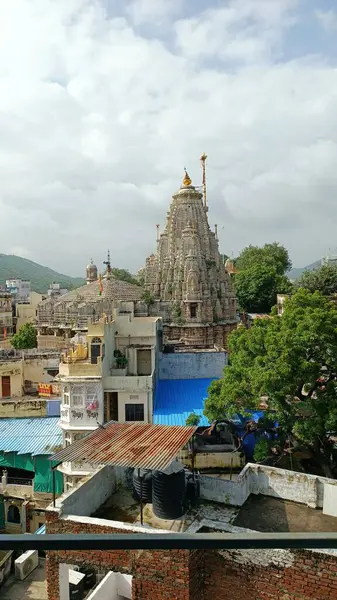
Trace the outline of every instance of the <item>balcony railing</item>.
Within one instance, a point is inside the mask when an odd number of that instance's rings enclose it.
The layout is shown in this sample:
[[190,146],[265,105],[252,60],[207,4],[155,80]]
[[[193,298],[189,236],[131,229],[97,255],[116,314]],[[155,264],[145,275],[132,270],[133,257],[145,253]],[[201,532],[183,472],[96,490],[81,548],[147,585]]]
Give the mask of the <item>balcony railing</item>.
[[213,550],[266,549],[337,549],[337,532],[333,533],[292,533],[216,534],[212,533],[194,534],[163,534],[159,533],[153,534],[97,534],[93,535],[87,534],[49,534],[41,535],[37,534],[9,535],[4,534],[0,535],[0,546],[3,551],[19,549],[21,550],[154,550],[186,549],[191,550],[202,549]]
[[14,478],[8,477],[7,480],[7,485],[16,485],[31,486],[33,485],[33,481],[32,479],[18,478]]

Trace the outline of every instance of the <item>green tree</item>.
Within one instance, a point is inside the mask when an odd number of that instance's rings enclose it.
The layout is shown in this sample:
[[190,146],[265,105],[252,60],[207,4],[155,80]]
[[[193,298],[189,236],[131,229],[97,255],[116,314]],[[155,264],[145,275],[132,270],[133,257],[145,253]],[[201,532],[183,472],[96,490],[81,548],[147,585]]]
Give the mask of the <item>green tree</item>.
[[198,426],[200,422],[201,418],[199,414],[198,416],[195,412],[192,412],[187,418],[185,422],[186,426]]
[[235,261],[236,268],[241,271],[248,269],[256,265],[268,265],[274,269],[278,275],[282,275],[291,269],[292,264],[287,250],[277,242],[273,242],[260,247],[250,245],[243,250]]
[[337,265],[329,263],[325,265],[323,265],[316,269],[311,271],[305,271],[295,283],[295,288],[303,288],[311,292],[317,291],[324,295],[331,295],[337,293]]
[[262,312],[269,313],[271,309],[276,303],[277,297],[277,293],[290,293],[292,286],[285,273],[291,266],[291,264],[287,250],[276,242],[271,244],[267,244],[262,247],[250,246],[244,249],[236,260],[235,265],[239,272],[236,274],[234,279],[236,292],[240,308],[245,311],[250,312]]
[[37,348],[37,332],[35,327],[30,323],[26,323],[20,328],[19,332],[14,335],[11,339],[11,344],[14,348],[19,350],[24,349]]
[[278,274],[276,270],[271,265],[258,263],[246,269],[239,272],[235,277],[235,288],[240,308],[247,312],[270,313],[271,309],[276,303],[278,293],[290,293],[292,286],[288,278],[282,274]]
[[114,267],[111,270],[111,274],[118,279],[132,284],[139,285],[140,285],[139,281],[127,270],[125,269],[121,269]]
[[259,406],[261,396],[267,396],[269,409],[287,435],[291,434],[293,438],[312,451],[321,464],[326,475],[331,476],[332,445],[328,433],[337,430],[337,387],[336,376],[337,354],[337,306],[317,292],[312,294],[300,288],[286,303],[282,317],[274,316],[270,319],[257,321],[250,329],[240,328],[231,335],[229,340],[230,364],[224,371],[224,378],[211,384],[205,406],[205,415],[211,420],[234,414],[247,408],[252,409]]

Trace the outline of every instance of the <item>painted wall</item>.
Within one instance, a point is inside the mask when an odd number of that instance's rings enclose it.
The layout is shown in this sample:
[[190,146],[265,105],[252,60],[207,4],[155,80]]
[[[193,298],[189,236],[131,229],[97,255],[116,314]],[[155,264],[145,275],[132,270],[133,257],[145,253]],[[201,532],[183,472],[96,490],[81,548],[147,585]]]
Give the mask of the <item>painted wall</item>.
[[21,304],[16,304],[16,312],[17,322],[16,326],[18,331],[26,322],[34,323],[37,317],[36,313],[38,304],[43,300],[43,296],[36,292],[32,291],[30,294],[29,303]]
[[8,360],[10,361],[0,363],[0,398],[2,398],[2,389],[1,380],[2,376],[10,376],[11,388],[11,397],[23,397],[23,384],[24,380],[23,367],[23,360],[18,360],[12,361]]
[[125,598],[132,599],[132,576],[119,573],[109,572],[96,588],[93,591],[88,597],[87,600],[120,600]]
[[191,379],[214,378],[220,378],[223,374],[223,369],[228,363],[228,356],[226,352],[203,352],[187,353],[169,353],[168,354],[160,353],[159,358],[159,379]]
[[[108,466],[99,470],[88,480],[75,489],[59,498],[56,503],[57,508],[62,501],[62,514],[65,515],[89,516],[99,508],[112,494],[116,489],[117,485],[124,480],[124,470]],[[85,484],[85,494],[82,489]]]
[[[149,393],[153,392],[145,393],[140,393],[137,390],[131,393],[127,392],[118,392],[118,420],[121,422],[125,422],[125,404],[144,404],[144,422],[149,422],[149,417],[151,417],[149,410]],[[138,396],[138,398],[133,398],[133,396]]]
[[284,499],[304,504],[312,508],[323,508],[326,485],[326,493],[331,493],[330,485],[337,487],[337,481],[323,477],[281,469],[248,463],[238,476],[236,481],[232,481],[201,475],[201,497],[208,500],[237,506],[241,506],[246,501],[250,494],[260,494]]

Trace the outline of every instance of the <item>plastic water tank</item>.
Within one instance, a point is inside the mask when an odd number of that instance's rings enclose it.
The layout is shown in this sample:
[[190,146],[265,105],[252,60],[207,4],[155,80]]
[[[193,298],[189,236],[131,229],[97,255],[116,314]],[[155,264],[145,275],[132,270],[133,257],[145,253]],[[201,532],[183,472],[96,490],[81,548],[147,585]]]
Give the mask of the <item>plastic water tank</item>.
[[141,477],[142,479],[142,499],[143,503],[152,503],[152,472],[147,470],[140,470],[140,474],[138,474],[138,469],[135,469],[133,475],[133,495],[135,499],[140,500],[141,488]]
[[185,498],[186,485],[185,480],[185,472],[183,466],[176,462],[167,472],[154,471],[152,479],[153,488],[152,492],[153,512],[157,517],[164,519],[175,519],[180,517],[184,514]]

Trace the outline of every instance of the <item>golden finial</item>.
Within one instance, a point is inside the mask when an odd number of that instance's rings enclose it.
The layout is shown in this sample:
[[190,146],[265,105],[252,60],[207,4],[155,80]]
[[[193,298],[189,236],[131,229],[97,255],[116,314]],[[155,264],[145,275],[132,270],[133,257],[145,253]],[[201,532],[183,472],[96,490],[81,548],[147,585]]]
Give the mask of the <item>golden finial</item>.
[[192,183],[192,181],[187,172],[186,168],[184,168],[185,173],[183,181],[183,185],[186,186],[190,186]]

